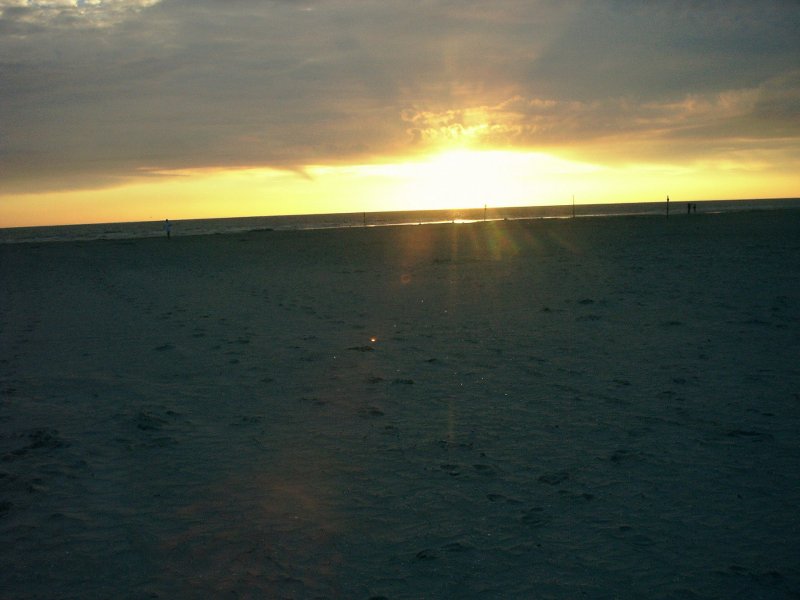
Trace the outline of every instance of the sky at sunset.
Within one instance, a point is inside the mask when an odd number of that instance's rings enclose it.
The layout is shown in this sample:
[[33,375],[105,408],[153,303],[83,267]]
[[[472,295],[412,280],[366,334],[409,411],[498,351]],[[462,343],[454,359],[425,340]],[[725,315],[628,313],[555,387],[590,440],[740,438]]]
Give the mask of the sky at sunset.
[[287,214],[570,203],[573,194],[581,203],[711,199],[797,197],[800,187],[800,1],[668,0],[653,2],[626,0],[85,0],[0,0],[0,226]]

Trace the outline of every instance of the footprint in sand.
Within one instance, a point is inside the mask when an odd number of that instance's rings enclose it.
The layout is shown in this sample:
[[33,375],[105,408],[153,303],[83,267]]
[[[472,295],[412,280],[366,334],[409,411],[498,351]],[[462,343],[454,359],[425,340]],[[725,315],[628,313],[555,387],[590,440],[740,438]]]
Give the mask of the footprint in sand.
[[255,416],[242,416],[237,420],[232,422],[230,426],[237,427],[244,427],[256,425],[260,424],[263,420],[263,417],[257,415]]
[[360,416],[363,418],[371,418],[380,417],[385,415],[385,413],[376,407],[370,406],[360,411]]
[[[133,422],[136,428],[140,433],[139,438],[141,447],[164,447],[173,445],[178,443],[178,439],[171,435],[166,435],[167,431],[175,432],[175,428],[181,418],[180,414],[171,410],[161,410],[157,413],[146,411],[141,411],[134,417]],[[119,439],[126,444],[130,442],[126,439]],[[184,425],[190,424],[184,421]]]
[[544,515],[544,509],[541,507],[533,507],[533,508],[526,510],[521,517],[522,522],[527,525],[536,527],[544,525],[547,521]]
[[473,469],[477,472],[485,476],[490,477],[494,477],[496,474],[495,469],[489,465],[481,464],[474,464]]
[[566,491],[567,490],[560,490],[559,494],[563,497],[572,500],[580,502],[587,502],[591,501],[595,499],[594,495],[590,493],[582,493],[578,494]]
[[564,471],[559,471],[557,472],[553,472],[542,475],[538,478],[538,481],[546,484],[553,485],[557,485],[563,482],[568,480],[570,477],[568,472]]
[[726,436],[735,438],[748,439],[755,441],[771,441],[774,439],[772,435],[768,433],[748,430],[735,429],[727,432]]
[[474,549],[473,547],[467,544],[463,544],[459,542],[454,542],[446,544],[442,547],[443,551],[454,553],[459,553],[468,552]]
[[52,429],[35,429],[27,434],[28,444],[3,455],[2,460],[7,461],[11,461],[18,457],[24,456],[32,451],[43,449],[55,449],[65,447],[68,445],[60,436],[58,430]]
[[632,458],[632,454],[628,450],[624,449],[617,449],[609,456],[609,460],[613,463],[618,464],[628,459]]
[[137,416],[135,420],[137,428],[143,431],[154,431],[159,430],[164,426],[168,424],[168,421],[149,413],[142,411]]

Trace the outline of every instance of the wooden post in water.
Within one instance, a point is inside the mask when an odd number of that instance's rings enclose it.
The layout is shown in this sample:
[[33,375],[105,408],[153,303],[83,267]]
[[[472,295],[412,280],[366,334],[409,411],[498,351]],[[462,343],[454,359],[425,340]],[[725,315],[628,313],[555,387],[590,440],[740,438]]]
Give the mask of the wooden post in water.
[[487,204],[485,204],[484,209],[484,219],[483,217],[484,223],[487,219]]
[[669,197],[667,194],[666,203],[666,216],[669,217]]
[[363,215],[363,226],[366,227],[366,212],[364,212]]
[[574,220],[575,216],[575,197],[573,194],[572,199],[572,217]]

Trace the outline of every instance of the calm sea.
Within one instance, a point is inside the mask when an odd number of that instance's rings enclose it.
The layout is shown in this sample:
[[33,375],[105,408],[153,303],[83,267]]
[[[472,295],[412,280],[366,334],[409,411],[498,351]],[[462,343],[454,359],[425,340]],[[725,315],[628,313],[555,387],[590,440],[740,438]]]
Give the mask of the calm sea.
[[[172,221],[172,236],[189,236],[272,230],[277,231],[421,224],[449,222],[470,222],[482,220],[512,220],[546,218],[572,218],[573,205],[521,207],[357,213],[178,220]],[[35,227],[0,228],[0,243],[32,243],[140,238],[164,236],[163,221],[135,222]],[[691,202],[696,206],[696,214],[759,210],[800,209],[800,198],[784,199]],[[631,215],[651,215],[666,214],[666,202],[640,203],[578,205],[574,206],[574,216],[580,218]],[[687,202],[671,201],[669,211],[672,216],[687,215]]]

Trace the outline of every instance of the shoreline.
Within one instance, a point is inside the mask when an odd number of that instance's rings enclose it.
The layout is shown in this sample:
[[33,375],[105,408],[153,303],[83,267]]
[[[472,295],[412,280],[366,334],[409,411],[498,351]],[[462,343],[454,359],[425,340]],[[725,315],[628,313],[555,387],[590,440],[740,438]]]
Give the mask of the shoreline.
[[[459,223],[509,220],[566,219],[577,218],[582,219],[621,216],[657,216],[666,214],[666,203],[662,202],[592,205],[578,205],[576,216],[572,217],[570,205],[535,207],[490,207],[484,215],[484,208],[429,211],[399,211],[384,213],[348,213],[324,215],[303,215],[276,217],[242,217],[178,220],[171,220],[173,237],[254,231],[299,231],[313,229],[349,229],[367,227],[385,227],[416,224],[425,225],[454,222]],[[0,228],[0,244],[37,242],[46,243],[63,241],[103,239],[129,239],[164,236],[163,221],[27,227]],[[696,215],[771,210],[800,210],[800,199],[775,199],[771,200],[739,200],[733,201],[673,202],[672,217],[688,216],[684,208],[689,204],[699,206],[700,212]]]

